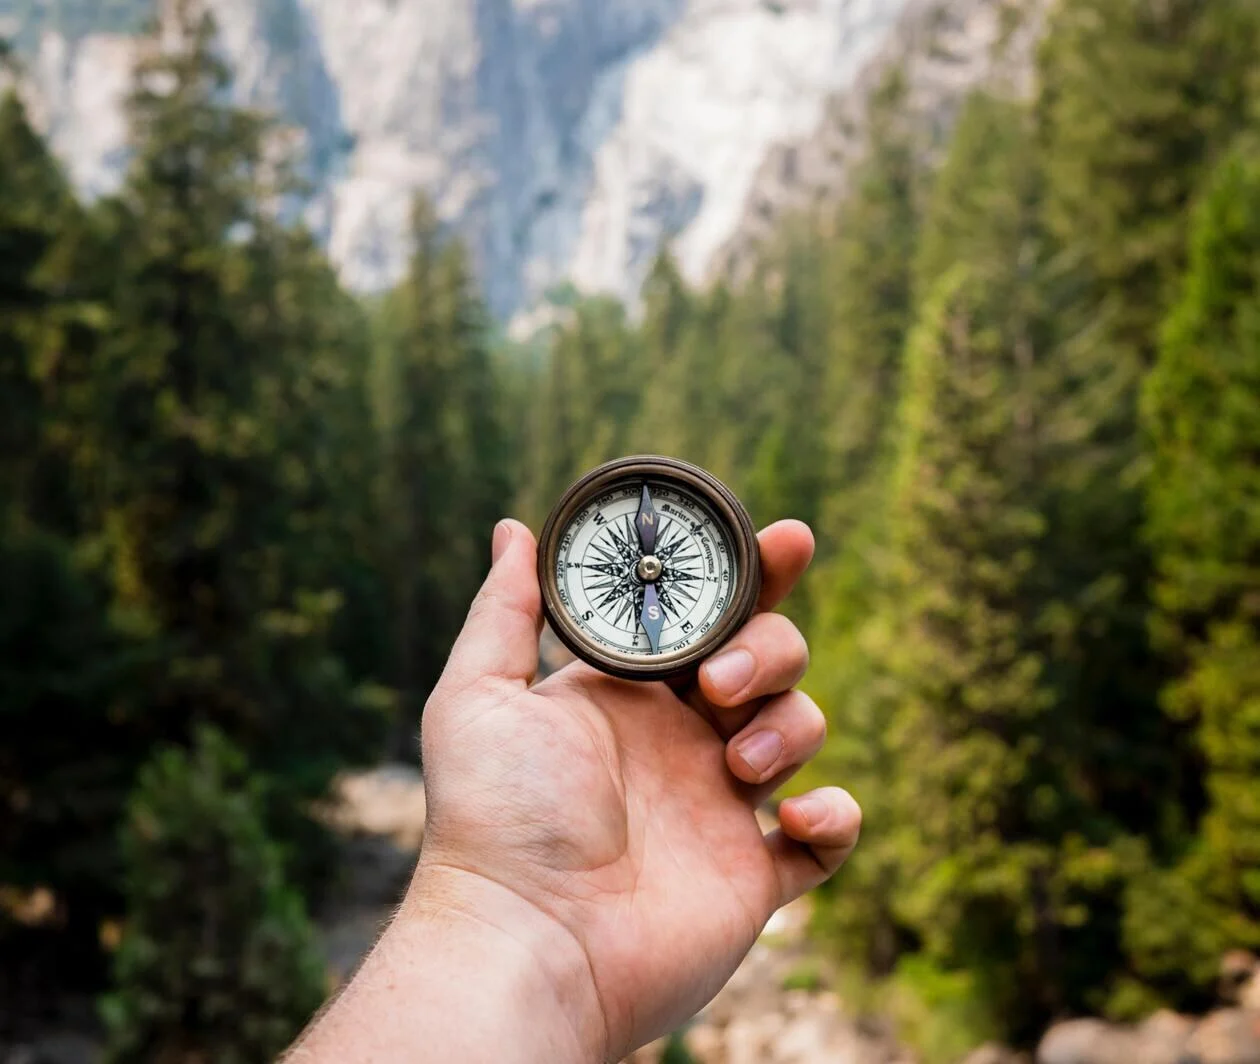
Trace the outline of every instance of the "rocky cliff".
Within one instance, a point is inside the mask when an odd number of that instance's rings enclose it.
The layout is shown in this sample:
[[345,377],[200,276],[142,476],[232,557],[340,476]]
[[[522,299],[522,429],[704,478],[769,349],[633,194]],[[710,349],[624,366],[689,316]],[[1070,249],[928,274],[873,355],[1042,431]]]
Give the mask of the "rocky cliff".
[[[370,291],[388,284],[402,268],[409,201],[414,188],[427,189],[443,218],[473,247],[493,309],[504,318],[533,305],[561,282],[633,299],[653,253],[668,238],[689,278],[700,279],[735,245],[808,190],[833,186],[846,154],[832,151],[833,131],[871,72],[916,41],[902,15],[907,0],[355,0],[209,0],[221,26],[223,46],[238,71],[238,99],[273,111],[299,135],[314,190],[309,216],[351,286]],[[125,161],[122,109],[135,40],[155,0],[0,0],[0,36],[15,37],[26,68],[33,111],[81,188],[96,195],[115,187]],[[997,11],[1013,0],[972,0],[945,5],[909,0],[913,25],[951,24],[968,55],[985,50]],[[953,11],[990,11],[974,26]]]
[[[409,198],[414,187],[427,188],[444,218],[473,245],[493,307],[503,316],[529,304],[560,281],[631,297],[658,243],[671,236],[688,273],[697,278],[737,226],[755,176],[771,146],[814,129],[829,95],[844,89],[885,38],[902,0],[357,0],[212,0],[227,51],[238,71],[238,98],[276,111],[301,133],[316,193],[310,215],[351,285],[368,290],[387,284],[401,269]],[[123,99],[137,31],[152,10],[143,0],[0,0],[0,34],[16,36],[28,70],[36,115],[81,188],[97,195],[115,186],[123,163]]]
[[907,0],[884,41],[847,87],[828,98],[817,126],[805,137],[784,139],[767,152],[745,202],[742,217],[710,265],[710,271],[738,270],[783,215],[818,208],[841,196],[852,163],[860,157],[864,141],[865,102],[893,69],[904,79],[907,116],[925,155],[930,158],[943,146],[964,98],[981,85],[1007,96],[1026,96],[1033,88],[1034,51],[1041,35],[1048,0]]

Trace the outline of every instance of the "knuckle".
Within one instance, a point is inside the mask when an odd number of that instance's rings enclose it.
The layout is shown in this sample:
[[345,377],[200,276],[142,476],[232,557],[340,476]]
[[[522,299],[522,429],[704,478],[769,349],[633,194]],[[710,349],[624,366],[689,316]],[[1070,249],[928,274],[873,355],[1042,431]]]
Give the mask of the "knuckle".
[[797,642],[797,657],[802,676],[808,668],[810,661],[810,650],[808,642],[805,637],[795,625],[792,626],[795,633]]
[[535,623],[537,618],[532,603],[517,593],[492,586],[484,586],[474,599],[470,606],[465,625],[480,625],[486,619],[506,615],[518,617],[531,623]]
[[807,696],[801,695],[802,703],[800,710],[802,736],[807,746],[814,750],[821,747],[827,736],[828,726],[826,716],[818,705]]
[[849,792],[842,788],[833,786],[825,788],[822,793],[831,809],[831,823],[836,826],[832,829],[834,835],[833,844],[844,847],[854,846],[861,832],[862,816],[861,807]]
[[775,618],[771,626],[770,635],[777,645],[785,649],[790,648],[794,660],[802,660],[808,663],[809,655],[809,648],[808,643],[804,635],[793,621],[780,614],[771,614],[767,617]]
[[810,655],[808,642],[797,626],[788,618],[779,614],[763,614],[748,633],[744,643],[746,647],[754,652],[760,659],[774,662],[787,671],[797,671],[802,675],[808,666]]

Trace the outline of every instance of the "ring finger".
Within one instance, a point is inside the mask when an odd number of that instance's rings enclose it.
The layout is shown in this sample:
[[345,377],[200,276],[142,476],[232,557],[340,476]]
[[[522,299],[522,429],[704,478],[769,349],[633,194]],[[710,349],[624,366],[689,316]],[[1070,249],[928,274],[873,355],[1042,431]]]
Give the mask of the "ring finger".
[[746,726],[730,740],[726,748],[726,760],[731,772],[745,783],[773,789],[819,752],[826,737],[826,721],[822,712],[809,696],[799,691],[791,691],[768,701]]

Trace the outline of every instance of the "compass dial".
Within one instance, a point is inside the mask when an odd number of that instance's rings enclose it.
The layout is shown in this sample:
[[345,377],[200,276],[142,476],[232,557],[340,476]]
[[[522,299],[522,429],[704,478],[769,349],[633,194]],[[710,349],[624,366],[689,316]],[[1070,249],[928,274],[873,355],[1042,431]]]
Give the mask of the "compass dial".
[[549,520],[540,545],[540,572],[548,616],[559,637],[583,659],[614,674],[648,679],[680,672],[716,647],[748,616],[760,580],[752,525],[730,491],[701,470],[667,459],[624,459],[595,471],[571,489]]

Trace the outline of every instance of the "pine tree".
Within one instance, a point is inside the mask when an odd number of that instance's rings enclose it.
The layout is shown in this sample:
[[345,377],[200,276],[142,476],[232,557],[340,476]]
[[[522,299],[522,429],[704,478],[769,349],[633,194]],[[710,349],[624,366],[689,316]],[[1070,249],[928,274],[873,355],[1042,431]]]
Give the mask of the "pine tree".
[[645,281],[641,295],[644,307],[640,335],[650,362],[659,371],[664,371],[677,356],[691,315],[691,298],[677,263],[667,246],[658,255]]
[[215,54],[213,22],[193,0],[171,4],[139,68],[131,108],[135,154],[123,191],[103,209],[118,250],[109,295],[112,318],[97,361],[92,439],[105,509],[102,519],[119,607],[164,648],[160,664],[144,684],[150,700],[142,725],[153,739],[185,741],[197,722],[213,722],[250,751],[258,769],[272,778],[273,830],[305,843],[294,851],[314,867],[320,855],[308,807],[342,766],[376,751],[378,715],[356,698],[344,666],[330,650],[330,630],[342,597],[325,562],[306,540],[316,513],[327,509],[320,454],[319,372],[306,349],[312,316],[326,312],[320,305],[294,310],[288,302],[304,268],[291,240],[278,238],[269,207],[279,189],[266,180],[263,119],[225,103],[231,74]]
[[94,990],[104,975],[99,952],[100,921],[117,912],[119,865],[113,839],[137,763],[145,757],[145,735],[133,726],[131,711],[147,659],[147,647],[121,630],[110,613],[108,590],[64,538],[11,518],[0,518],[0,731],[6,738],[0,745],[0,883],[15,891],[51,890],[58,919],[38,929],[23,931],[0,906],[0,951],[7,959],[0,986],[7,1004],[21,1012],[25,993]]
[[1220,166],[1194,219],[1188,272],[1164,333],[1156,366],[1146,383],[1143,412],[1153,459],[1149,488],[1149,528],[1156,559],[1156,630],[1158,643],[1177,668],[1177,678],[1164,690],[1164,706],[1175,719],[1191,724],[1205,768],[1207,809],[1192,838],[1183,833],[1180,859],[1168,874],[1150,883],[1134,883],[1127,922],[1130,944],[1141,971],[1177,998],[1210,991],[1218,959],[1227,948],[1260,946],[1260,808],[1256,781],[1260,764],[1260,484],[1255,448],[1260,417],[1260,267],[1255,252],[1260,235],[1260,173],[1254,139],[1246,138]]
[[704,466],[734,485],[744,471],[738,457],[760,428],[740,419],[749,417],[764,379],[765,363],[756,364],[755,353],[765,354],[761,321],[742,289],[737,297],[731,286],[720,282],[709,292],[684,292],[671,260],[663,259],[657,270],[657,278],[645,299],[645,320],[637,330],[622,324],[627,336],[616,344],[624,352],[617,362],[626,378],[619,390],[639,393],[639,411],[631,434],[622,443],[623,450],[671,455]]
[[913,266],[918,235],[923,179],[905,113],[905,84],[903,74],[893,71],[870,100],[866,134],[868,146],[834,219],[828,257],[824,262],[825,298],[830,308],[822,389],[826,417],[827,479],[823,487],[827,499],[819,526],[824,553],[841,552],[873,506],[872,485],[877,489],[887,465],[889,434],[899,390],[901,359],[913,312]]
[[27,521],[71,535],[84,522],[83,501],[73,497],[75,467],[81,463],[82,395],[106,310],[99,304],[99,243],[52,155],[31,127],[16,93],[10,92],[0,98],[0,506],[9,504]]
[[284,455],[290,490],[287,533],[296,549],[284,551],[290,585],[301,587],[325,587],[335,591],[338,605],[331,623],[332,646],[355,682],[380,682],[388,671],[385,574],[376,570],[375,540],[379,533],[374,486],[379,467],[379,442],[370,398],[371,332],[369,317],[360,301],[341,288],[335,272],[309,232],[269,224],[252,250],[253,287],[268,297],[259,303],[259,325],[271,335],[271,350],[283,357],[268,400],[276,404],[277,451]]
[[452,547],[449,561],[453,568],[450,583],[455,614],[461,620],[488,567],[487,547],[495,524],[505,514],[511,490],[507,477],[508,457],[501,417],[500,392],[489,347],[490,329],[487,307],[480,296],[464,244],[454,239],[445,245],[438,263],[439,305],[442,309],[450,344],[456,355],[455,371],[443,401],[449,416],[450,448],[454,456],[461,536],[447,537]]
[[401,754],[413,756],[416,723],[487,565],[491,530],[506,505],[506,456],[488,344],[486,309],[477,293],[465,251],[458,242],[444,238],[432,206],[421,196],[413,208],[412,255],[407,275],[387,301],[380,329],[378,408],[386,470],[380,490],[385,534],[382,555],[392,591],[392,678],[403,700],[398,745]]
[[93,527],[92,501],[81,468],[84,388],[104,313],[93,301],[100,274],[92,269],[89,224],[48,150],[30,126],[15,94],[0,98],[0,588],[0,727],[10,741],[0,746],[0,883],[20,890],[51,889],[58,921],[24,934],[0,911],[0,951],[12,960],[14,983],[0,990],[6,999],[38,987],[90,988],[100,976],[98,922],[116,903],[117,859],[108,842],[144,743],[128,723],[129,685],[135,685],[146,648],[124,631],[110,610],[109,587],[92,565],[91,543],[82,535]]
[[1158,330],[1184,257],[1185,210],[1214,159],[1245,119],[1257,55],[1257,17],[1247,2],[1065,0],[1051,16],[1039,62],[1040,94],[1036,105],[1045,178],[1044,216],[1055,243],[1054,267],[1044,282],[1054,293],[1058,338],[1056,345],[1068,396],[1046,431],[1059,448],[1048,468],[1057,497],[1050,505],[1048,541],[1080,634],[1092,634],[1073,649],[1079,703],[1120,707],[1118,716],[1129,722],[1154,719],[1153,701],[1160,671],[1149,655],[1145,629],[1149,559],[1141,544],[1143,456],[1138,443],[1137,402],[1142,376],[1154,359]]
[[29,124],[17,94],[10,89],[0,100],[0,308],[0,403],[0,501],[26,500],[32,490],[31,459],[40,450],[42,398],[36,356],[41,320],[50,298],[35,275],[56,241],[55,222],[65,210],[68,192],[57,166]]
[[714,341],[709,335],[696,342],[694,324],[699,312],[668,247],[659,254],[645,282],[643,292],[643,319],[637,333],[635,374],[640,384],[641,404],[628,448],[635,451],[664,454],[699,462],[704,429],[696,427],[706,420],[701,406],[711,374],[706,377],[704,355]]
[[[829,369],[828,331],[832,323],[831,281],[826,268],[828,245],[807,224],[786,225],[770,257],[769,290],[761,341],[771,348],[762,359],[773,371],[757,385],[757,409],[750,414],[757,429],[757,447],[741,467],[739,479],[751,511],[765,523],[789,516],[817,526],[820,513],[820,502],[831,473],[828,434],[834,430],[834,413],[823,384]],[[804,596],[793,605],[798,622],[806,624]]]
[[318,1006],[324,994],[324,977],[314,934],[299,896],[284,883],[282,854],[263,828],[265,801],[242,756],[217,730],[200,730],[193,749],[161,748],[139,776],[122,840],[126,874],[126,925],[115,961],[115,990],[101,1002],[110,1038],[106,1058],[114,1064],[208,1060],[245,1064],[272,1059],[291,1041]]
[[859,698],[875,705],[857,717],[865,747],[847,755],[871,792],[878,842],[855,861],[856,897],[835,901],[842,927],[869,920],[867,950],[884,971],[897,944],[918,954],[899,966],[906,978],[955,986],[959,998],[950,1004],[980,1033],[1027,1039],[1054,1012],[1099,1003],[1119,965],[1118,929],[1105,916],[1117,904],[1127,852],[1125,825],[1106,799],[1124,787],[1096,780],[1094,744],[1106,734],[1093,706],[1078,707],[1061,687],[1055,631],[1066,611],[1053,572],[1047,569],[1046,470],[1054,449],[1047,433],[1065,388],[1052,343],[1053,303],[1044,302],[1045,243],[1037,213],[1038,172],[1022,107],[979,95],[966,103],[931,197],[915,274],[930,294],[908,350],[891,500],[885,516],[891,544],[874,615],[850,650],[869,654],[875,668]]
[[895,452],[896,409],[901,386],[906,336],[912,324],[915,250],[919,242],[924,181],[904,112],[905,85],[901,73],[893,72],[872,98],[867,126],[868,147],[836,212],[823,262],[824,299],[830,310],[820,391],[824,402],[826,471],[820,490],[819,557],[810,578],[813,660],[808,683],[827,710],[831,724],[828,743],[815,768],[806,770],[807,783],[841,778],[860,796],[869,830],[861,853],[822,905],[822,921],[868,976],[883,977],[891,973],[904,943],[890,906],[897,868],[894,848],[884,844],[895,815],[887,803],[896,765],[891,759],[881,690],[887,684],[874,667],[878,593],[887,560],[889,472]]
[[1082,270],[1089,285],[1083,296],[1123,353],[1148,365],[1153,357],[1159,324],[1184,258],[1186,211],[1208,168],[1247,118],[1254,83],[1260,22],[1252,5],[1243,0],[1203,3],[1198,0],[1065,0],[1052,14],[1040,61],[1041,93],[1039,104],[1047,169],[1047,219],[1075,269]]
[[[1062,733],[1075,743],[1077,776],[1100,822],[1146,838],[1157,853],[1176,843],[1177,823],[1196,807],[1195,752],[1178,723],[1158,713],[1157,698],[1166,666],[1152,650],[1147,625],[1151,559],[1142,535],[1144,478],[1149,470],[1138,432],[1138,399],[1144,374],[1155,358],[1159,327],[1184,258],[1185,210],[1212,164],[1246,116],[1257,51],[1257,13],[1246,3],[1066,0],[1052,14],[1039,62],[1040,86],[1036,107],[1044,185],[1044,216],[1052,247],[1040,284],[1053,327],[1054,401],[1045,412],[1043,569],[1054,582],[1058,605],[1051,627]],[[1114,938],[1120,899],[1105,890],[1089,901],[1090,918],[1104,945]],[[1117,875],[1143,879],[1140,863],[1119,843],[1108,848],[1110,891],[1118,888]],[[1114,996],[1107,1007],[1127,1012],[1143,1003],[1127,990]]]
[[897,766],[892,796],[897,836],[897,914],[919,937],[928,956],[944,966],[975,969],[996,1013],[1017,1029],[1054,1003],[1036,980],[1050,977],[1039,936],[1055,861],[1054,846],[1039,832],[1034,758],[1053,699],[1046,683],[1044,657],[1035,639],[1038,599],[1030,592],[1043,520],[1027,496],[1027,472],[1035,454],[1029,432],[1018,420],[1030,382],[978,279],[958,270],[940,279],[909,348],[901,446],[892,505],[894,543],[884,645],[880,651],[893,691],[887,741]]

